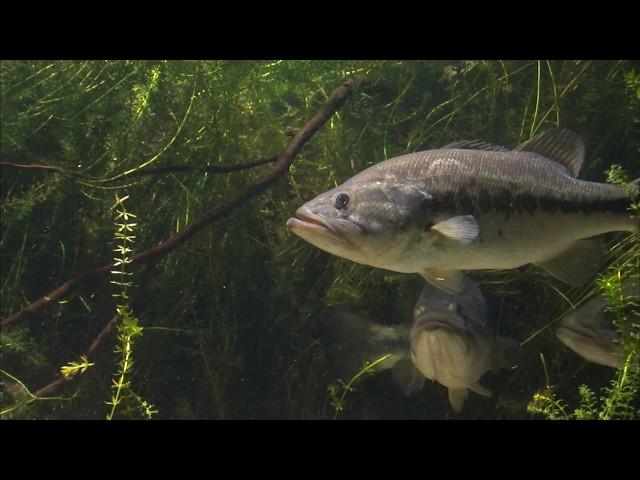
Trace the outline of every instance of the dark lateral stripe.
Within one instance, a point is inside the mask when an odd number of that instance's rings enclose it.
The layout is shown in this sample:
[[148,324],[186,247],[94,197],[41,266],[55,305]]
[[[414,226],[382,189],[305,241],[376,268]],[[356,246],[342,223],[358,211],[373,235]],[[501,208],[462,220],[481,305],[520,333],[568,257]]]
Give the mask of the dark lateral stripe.
[[461,214],[477,214],[493,212],[516,213],[554,212],[563,213],[624,213],[630,205],[629,198],[600,199],[596,201],[584,201],[560,200],[556,198],[541,197],[525,194],[515,195],[507,191],[490,193],[484,192],[477,195],[460,194],[443,196],[429,201],[426,208],[431,211],[453,210]]

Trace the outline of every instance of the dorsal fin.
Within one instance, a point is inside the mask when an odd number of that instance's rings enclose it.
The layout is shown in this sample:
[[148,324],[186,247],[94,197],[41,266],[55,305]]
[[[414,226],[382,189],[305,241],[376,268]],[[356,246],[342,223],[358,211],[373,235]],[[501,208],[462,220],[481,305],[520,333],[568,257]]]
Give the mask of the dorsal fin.
[[510,151],[505,147],[492,144],[479,140],[462,140],[460,141],[453,142],[442,147],[439,149],[470,149],[474,150],[497,151]]
[[575,133],[569,130],[560,128],[554,128],[533,137],[514,149],[516,151],[527,151],[537,153],[560,163],[569,169],[574,176],[578,175],[584,159],[585,148],[582,139]]

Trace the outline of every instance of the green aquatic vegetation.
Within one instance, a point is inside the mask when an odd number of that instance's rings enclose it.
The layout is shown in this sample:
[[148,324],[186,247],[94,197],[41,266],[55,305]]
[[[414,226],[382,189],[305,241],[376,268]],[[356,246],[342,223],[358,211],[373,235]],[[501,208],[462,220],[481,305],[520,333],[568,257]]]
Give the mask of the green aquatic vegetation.
[[47,364],[47,360],[38,343],[31,338],[27,329],[18,327],[14,329],[2,332],[0,336],[0,350],[5,361],[11,356],[19,356],[25,359],[28,364],[31,368],[36,368],[41,367]]
[[622,366],[611,381],[610,386],[603,388],[598,396],[589,386],[583,384],[579,388],[578,406],[572,411],[567,402],[558,397],[551,387],[547,387],[543,391],[535,393],[527,408],[528,413],[535,415],[540,415],[549,420],[606,420],[637,419],[640,414],[640,409],[636,406],[638,394],[640,393],[640,371],[637,353],[627,356]]
[[120,198],[116,192],[116,201],[112,208],[116,214],[116,230],[114,238],[117,244],[115,251],[120,255],[115,258],[114,267],[120,267],[110,272],[118,278],[109,282],[120,288],[119,292],[112,295],[119,299],[119,303],[116,307],[116,312],[121,318],[118,328],[118,333],[115,353],[119,355],[118,370],[112,384],[113,393],[111,400],[105,403],[111,406],[111,411],[106,415],[107,420],[112,420],[118,407],[125,398],[133,399],[138,405],[142,414],[149,419],[156,413],[155,407],[133,392],[131,388],[131,379],[133,368],[133,347],[135,338],[142,336],[144,328],[139,325],[139,321],[130,308],[128,290],[134,283],[130,280],[133,273],[127,270],[127,265],[131,263],[130,255],[133,251],[132,247],[135,240],[134,229],[137,223],[129,221],[137,216],[126,210],[124,203],[129,197],[127,196]]
[[[4,319],[81,271],[110,261],[113,191],[130,196],[127,207],[144,220],[134,227],[138,252],[180,230],[208,208],[264,173],[269,166],[225,174],[204,171],[199,167],[259,160],[280,152],[344,77],[366,77],[344,106],[303,149],[286,177],[212,228],[160,260],[147,291],[135,306],[134,318],[153,319],[153,327],[145,322],[144,336],[130,336],[135,365],[122,381],[153,400],[163,418],[244,418],[333,418],[334,410],[326,405],[326,377],[331,378],[315,333],[309,326],[308,315],[332,303],[349,302],[371,313],[381,310],[385,320],[402,322],[390,314],[411,276],[375,270],[324,254],[288,233],[284,223],[299,205],[367,167],[398,154],[440,146],[456,140],[476,138],[504,145],[515,145],[531,134],[559,124],[573,128],[587,141],[587,158],[581,177],[597,181],[612,158],[627,168],[631,179],[639,176],[637,156],[638,74],[634,62],[542,61],[289,61],[4,61],[0,63],[0,159],[3,163],[0,190],[0,314]],[[2,330],[2,367],[34,389],[51,381],[51,373],[79,356],[113,314],[113,294],[104,278],[83,281],[77,290],[18,326]],[[500,327],[522,340],[568,304],[536,274],[515,270],[482,276],[502,283],[485,287],[500,304]],[[94,366],[63,388],[77,394],[73,402],[34,402],[31,414],[56,418],[102,418],[105,382],[114,375],[112,347],[87,355]],[[509,391],[528,391],[512,415],[522,419],[538,366],[537,347],[544,344],[543,334],[524,346],[533,359],[505,378]],[[114,418],[140,415],[141,404],[121,386],[121,401]],[[63,173],[6,167],[3,162],[57,166]],[[145,170],[174,166],[194,166],[194,170],[140,176]],[[382,402],[366,383],[358,388],[366,404]],[[391,404],[381,416],[395,416],[410,403]],[[194,332],[194,335],[150,334],[150,328]],[[477,417],[491,418],[507,415],[501,411],[477,410]],[[558,378],[562,365],[549,355],[551,376]],[[138,276],[113,274],[110,279],[128,283]],[[118,362],[122,362],[125,341],[118,339]],[[575,304],[576,294],[557,289]],[[416,399],[414,417],[425,415]]]
[[[617,185],[624,189],[631,198],[635,200],[638,195],[640,195],[640,186],[632,182],[626,171],[621,165],[613,164],[606,172],[607,178],[607,182]],[[640,202],[634,201],[630,206],[629,210],[633,216],[639,217],[640,213]]]
[[567,407],[561,399],[557,399],[553,392],[549,387],[543,391],[535,393],[531,402],[527,406],[527,411],[532,414],[537,414],[542,415],[549,420],[567,420],[571,418],[567,412]]
[[331,404],[334,409],[334,419],[336,419],[345,408],[347,396],[355,390],[355,385],[365,376],[376,373],[376,366],[383,362],[392,356],[392,354],[386,354],[381,357],[373,361],[366,361],[363,365],[360,371],[355,374],[346,385],[341,379],[336,383],[329,384],[328,389],[329,395],[331,399]]
[[67,401],[72,399],[59,396],[40,396],[31,392],[22,381],[4,370],[0,369],[0,374],[7,378],[2,381],[3,387],[0,396],[0,402],[5,395],[11,398],[13,404],[5,408],[0,408],[0,419],[10,419],[13,412],[17,413],[24,410],[29,404],[34,402],[47,401]]
[[70,362],[60,368],[61,374],[66,378],[70,378],[74,376],[79,373],[85,373],[89,367],[94,366],[96,363],[90,363],[86,356],[82,354],[80,362]]
[[111,409],[107,416],[107,420],[112,420],[118,407],[123,401],[123,399],[128,398],[134,399],[149,419],[155,413],[157,413],[153,407],[133,392],[130,379],[133,369],[133,349],[134,339],[142,335],[143,328],[138,325],[138,319],[134,316],[127,306],[119,306],[117,312],[122,318],[121,322],[118,327],[118,334],[115,352],[120,355],[120,359],[118,363],[118,370],[113,382],[112,388],[114,392],[110,401],[106,402],[108,406],[111,405]]
[[[621,165],[614,164],[605,172],[607,176],[607,182],[625,187],[629,183],[629,179],[627,174],[625,170]],[[634,188],[627,191],[630,192],[634,192]]]

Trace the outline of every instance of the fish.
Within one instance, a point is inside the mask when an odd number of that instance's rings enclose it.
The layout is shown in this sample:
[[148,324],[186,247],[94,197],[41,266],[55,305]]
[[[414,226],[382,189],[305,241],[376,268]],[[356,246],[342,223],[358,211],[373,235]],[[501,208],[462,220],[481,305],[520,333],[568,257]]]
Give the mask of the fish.
[[364,170],[337,187],[323,193],[303,204],[287,222],[289,230],[311,244],[329,253],[354,262],[401,273],[419,273],[427,281],[448,293],[462,292],[462,272],[470,270],[513,269],[529,264],[536,265],[564,283],[576,286],[583,285],[601,265],[604,252],[599,242],[589,239],[598,235],[615,231],[639,233],[640,225],[627,211],[632,199],[625,189],[615,185],[576,179],[584,160],[585,147],[581,138],[570,130],[558,128],[536,135],[513,150],[479,141],[459,141],[437,149],[406,154],[386,160]]
[[[496,335],[494,327],[489,322],[488,311],[485,299],[478,285],[468,277],[464,275],[462,293],[448,294],[430,284],[426,284],[416,304],[414,312],[414,322],[409,338],[412,364],[424,377],[435,381],[448,388],[449,401],[454,410],[461,412],[470,390],[486,397],[492,397],[492,392],[479,383],[480,378],[490,369],[494,371],[512,367],[520,345],[513,340]],[[410,369],[411,365],[406,362],[394,365],[397,371],[401,368]],[[407,376],[406,372],[402,374],[398,371],[395,376]]]
[[371,362],[387,354],[392,354],[377,366],[377,371],[391,369],[392,377],[406,397],[423,389],[425,378],[436,381],[448,389],[449,401],[454,411],[461,412],[469,390],[487,397],[492,397],[492,392],[478,382],[486,371],[512,367],[519,351],[519,344],[513,340],[496,335],[493,326],[489,320],[486,302],[477,284],[464,275],[462,293],[449,294],[427,283],[424,287],[413,311],[413,322],[410,328],[405,324],[395,325],[383,325],[354,316],[340,316],[327,319],[326,327],[332,334],[332,340],[342,345],[341,351],[334,354],[342,356],[342,372],[353,375],[364,361]]
[[[615,328],[612,322],[612,314],[606,311],[607,303],[605,299],[601,294],[597,294],[564,317],[556,329],[556,337],[565,345],[587,361],[614,368],[620,368],[624,355],[624,350],[619,332]],[[638,280],[626,280],[623,285],[625,295],[633,295],[640,296]]]

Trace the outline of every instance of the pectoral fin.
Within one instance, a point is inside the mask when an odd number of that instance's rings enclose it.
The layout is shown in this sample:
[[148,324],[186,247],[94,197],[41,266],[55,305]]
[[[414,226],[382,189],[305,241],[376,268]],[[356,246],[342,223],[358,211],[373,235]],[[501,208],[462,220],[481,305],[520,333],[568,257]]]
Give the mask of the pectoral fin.
[[468,396],[468,390],[465,388],[459,389],[455,389],[449,388],[448,392],[449,396],[449,400],[452,407],[456,412],[461,412],[463,408],[464,403]]
[[447,270],[435,268],[422,270],[424,271],[420,274],[426,281],[449,294],[460,293],[463,289],[464,274],[459,270]]
[[450,218],[436,224],[431,227],[431,231],[434,231],[446,238],[452,240],[466,244],[470,243],[476,239],[479,235],[479,226],[475,218],[471,215],[464,215]]
[[581,286],[595,273],[601,265],[604,252],[600,243],[590,240],[581,240],[576,242],[555,257],[544,261],[534,263],[556,278],[572,286]]
[[392,369],[392,376],[395,382],[402,390],[405,396],[409,396],[419,391],[423,387],[424,381],[424,377],[414,365],[411,359],[406,357],[397,362]]

